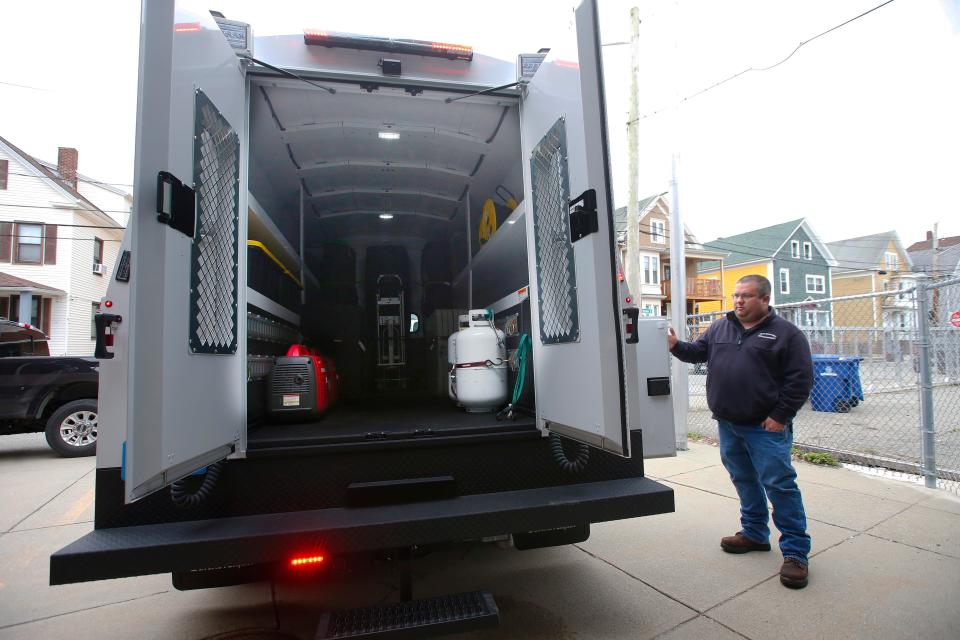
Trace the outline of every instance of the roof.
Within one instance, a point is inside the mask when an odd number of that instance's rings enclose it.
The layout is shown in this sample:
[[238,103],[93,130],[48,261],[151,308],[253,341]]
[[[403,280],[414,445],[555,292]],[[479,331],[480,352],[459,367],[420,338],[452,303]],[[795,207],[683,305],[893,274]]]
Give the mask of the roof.
[[[109,183],[99,181],[77,171],[76,174],[78,181],[84,182],[121,196],[131,197],[131,194]],[[64,179],[60,176],[57,164],[45,160],[37,159],[36,160],[59,178]]]
[[79,203],[79,208],[94,212],[117,224],[117,222],[113,217],[103,211],[84,196],[71,184],[49,169],[40,161],[20,149],[1,136],[0,137],[0,144],[7,146],[10,150],[43,176],[50,179],[51,185]]
[[[614,228],[618,239],[625,235],[627,223],[627,207],[625,206],[616,209],[614,212]],[[655,202],[659,197],[663,196],[665,193],[656,194],[640,200],[638,204],[638,217],[642,218],[647,211]]]
[[847,239],[826,244],[837,261],[837,269],[838,273],[867,270],[876,270],[884,261],[884,255],[890,243],[894,243],[907,262],[906,268],[900,270],[909,271],[913,266],[910,256],[904,248],[896,231],[886,232]]
[[17,291],[32,291],[62,295],[65,295],[65,291],[7,274],[0,271],[0,291],[4,290]]
[[[836,261],[830,249],[823,243],[804,218],[801,218],[731,236],[720,238],[703,244],[705,248],[720,251],[728,251],[729,255],[725,261],[725,266],[729,267],[752,262],[772,260],[787,241],[800,227],[804,227],[808,235],[831,267],[836,265]],[[699,270],[703,272],[719,269],[719,262],[702,262]]]
[[913,267],[913,271],[938,276],[955,274],[960,266],[960,244],[955,244],[938,250],[938,256],[937,273],[933,274],[933,253],[932,249],[912,250],[908,250],[908,254],[912,261]]
[[[932,234],[928,231],[928,239],[914,243],[907,248],[907,251],[911,252],[921,250],[930,250],[932,247]],[[940,248],[944,248],[960,244],[960,236],[938,238],[938,245]]]

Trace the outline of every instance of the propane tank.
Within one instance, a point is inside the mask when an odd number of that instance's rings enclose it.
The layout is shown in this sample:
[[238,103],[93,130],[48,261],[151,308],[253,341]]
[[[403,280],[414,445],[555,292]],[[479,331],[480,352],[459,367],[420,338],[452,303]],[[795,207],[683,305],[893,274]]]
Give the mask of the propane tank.
[[462,406],[457,398],[456,387],[456,356],[457,338],[460,329],[469,328],[469,314],[458,315],[458,330],[452,333],[448,338],[448,395],[458,406]]
[[507,399],[507,362],[505,334],[494,327],[492,313],[486,309],[470,310],[466,325],[457,332],[451,353],[454,360],[451,390],[457,402],[470,413],[494,411],[504,405]]

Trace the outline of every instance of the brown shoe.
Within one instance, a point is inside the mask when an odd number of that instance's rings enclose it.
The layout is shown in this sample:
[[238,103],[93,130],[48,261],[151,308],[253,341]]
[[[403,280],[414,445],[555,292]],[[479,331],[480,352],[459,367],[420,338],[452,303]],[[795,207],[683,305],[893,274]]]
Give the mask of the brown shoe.
[[799,589],[804,588],[808,582],[808,566],[793,558],[785,558],[780,571],[780,580],[783,585],[790,588]]
[[745,537],[742,532],[737,532],[735,535],[722,538],[721,543],[722,549],[728,553],[741,554],[753,551],[770,551],[771,547],[768,542],[758,542]]

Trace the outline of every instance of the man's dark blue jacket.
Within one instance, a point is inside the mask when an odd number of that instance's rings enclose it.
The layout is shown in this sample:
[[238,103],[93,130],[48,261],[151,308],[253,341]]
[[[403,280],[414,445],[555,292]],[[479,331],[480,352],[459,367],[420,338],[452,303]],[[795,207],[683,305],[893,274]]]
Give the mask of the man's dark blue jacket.
[[771,306],[768,317],[748,330],[744,329],[733,311],[715,323],[695,342],[678,342],[670,352],[681,361],[691,363],[708,362],[707,387],[708,405],[715,417],[740,425],[757,425],[768,417],[787,425],[808,399],[813,383],[811,351],[805,336],[795,325],[777,315]]

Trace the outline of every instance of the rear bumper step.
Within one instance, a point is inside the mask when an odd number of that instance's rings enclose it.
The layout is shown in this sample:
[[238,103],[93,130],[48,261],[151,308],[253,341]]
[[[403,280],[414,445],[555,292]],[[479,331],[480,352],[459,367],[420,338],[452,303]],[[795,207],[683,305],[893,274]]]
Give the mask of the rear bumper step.
[[331,555],[472,539],[673,512],[674,504],[673,490],[644,477],[505,492],[469,495],[417,503],[355,508],[340,508],[137,526],[97,529],[50,556],[50,584],[59,584],[151,574],[288,561],[292,556],[315,552]]
[[322,615],[318,626],[316,638],[321,639],[346,638],[365,638],[381,640],[394,639],[417,639],[430,636],[460,633],[482,629],[496,628],[499,624],[499,611],[491,595],[485,591],[468,593],[386,604],[375,607],[334,612]]

